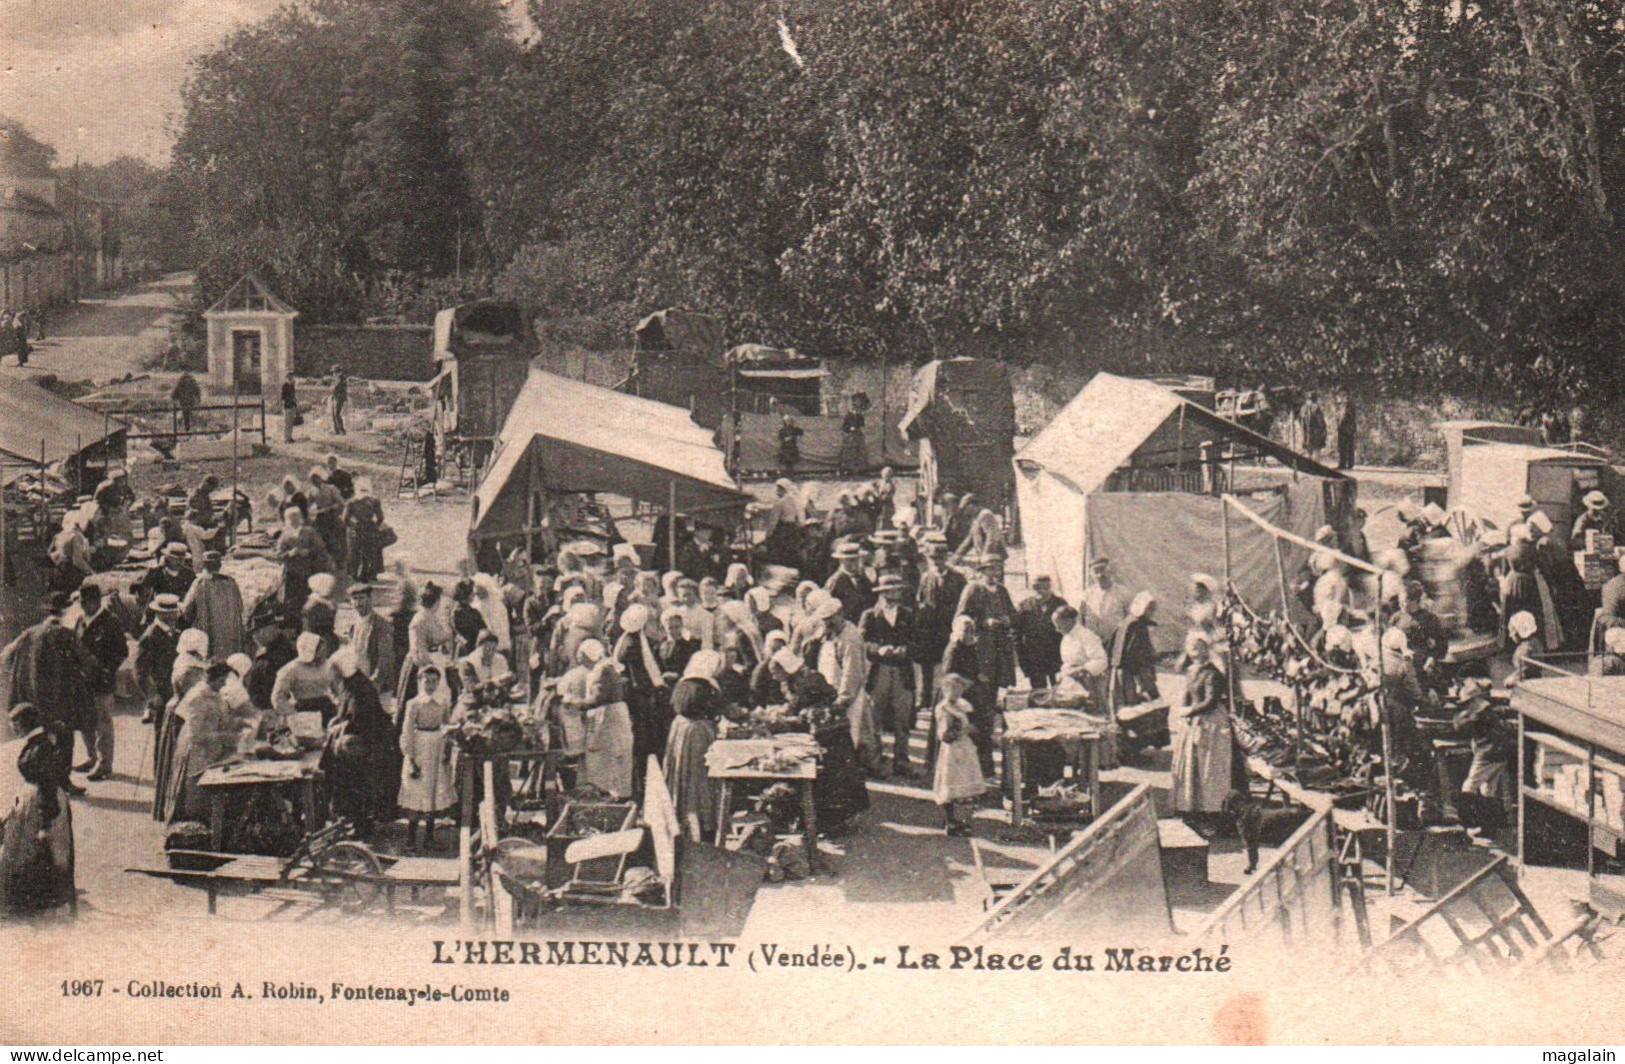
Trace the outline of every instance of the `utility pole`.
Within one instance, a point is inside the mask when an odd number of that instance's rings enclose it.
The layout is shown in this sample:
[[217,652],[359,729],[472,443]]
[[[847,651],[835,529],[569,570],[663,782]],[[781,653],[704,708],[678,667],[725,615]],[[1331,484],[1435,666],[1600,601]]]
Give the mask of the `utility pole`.
[[79,303],[81,295],[80,267],[79,263],[80,247],[79,224],[79,199],[80,157],[76,154],[70,186],[70,197],[71,201],[69,215],[70,241],[70,260],[72,295],[73,303]]

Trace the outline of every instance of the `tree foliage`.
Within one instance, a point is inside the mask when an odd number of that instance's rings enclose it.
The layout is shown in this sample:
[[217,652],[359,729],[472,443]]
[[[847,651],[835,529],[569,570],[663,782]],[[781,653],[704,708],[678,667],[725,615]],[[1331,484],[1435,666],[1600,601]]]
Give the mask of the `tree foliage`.
[[353,317],[365,308],[369,291],[396,271],[428,277],[455,268],[461,243],[478,220],[451,137],[451,110],[460,90],[484,72],[507,62],[508,42],[496,0],[312,0],[291,6],[232,35],[215,51],[199,59],[185,88],[173,167],[196,205],[195,240],[203,300],[216,296],[246,268],[259,269],[289,299],[316,319]]
[[529,0],[534,38],[517,46],[489,0],[308,0],[240,33],[199,63],[186,95],[175,167],[195,192],[198,244],[210,282],[252,263],[313,317],[355,315],[417,283],[421,293],[461,290],[432,279],[469,271],[555,320],[597,320],[584,334],[608,339],[649,309],[675,303],[719,313],[734,336],[837,354],[985,354],[1167,369],[1217,368],[1231,377],[1376,375],[1396,385],[1578,389],[1611,380],[1624,316],[1617,259],[1625,180],[1625,20],[1604,0],[787,0]]

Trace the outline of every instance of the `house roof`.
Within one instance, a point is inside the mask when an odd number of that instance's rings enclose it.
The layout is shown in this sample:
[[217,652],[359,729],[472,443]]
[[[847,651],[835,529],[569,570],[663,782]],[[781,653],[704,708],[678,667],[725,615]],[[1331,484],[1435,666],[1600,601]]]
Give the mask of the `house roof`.
[[1015,457],[1017,465],[1040,467],[1072,484],[1081,493],[1097,491],[1111,474],[1135,457],[1175,456],[1180,448],[1191,455],[1203,441],[1232,441],[1297,471],[1329,479],[1346,479],[1344,475],[1242,426],[1235,424],[1151,381],[1102,373],[1098,373]]
[[57,395],[41,387],[24,375],[8,371],[0,374],[0,451],[9,458],[32,462],[40,461],[43,441],[46,464],[63,460],[125,431],[124,424],[109,419],[89,408]]
[[0,182],[0,208],[53,216],[59,216],[61,212],[49,202],[29,191]]
[[710,432],[693,423],[687,410],[562,377],[533,367],[501,430],[492,464],[476,491],[476,516],[472,531],[505,532],[523,527],[526,454],[539,457],[541,486],[563,492],[604,492],[665,506],[675,485],[678,510],[686,512],[738,509],[750,501],[728,473]]
[[253,273],[247,273],[231,286],[222,297],[206,311],[205,315],[243,311],[250,312],[296,314],[294,309],[278,297]]
[[1598,455],[1543,445],[1506,442],[1472,442],[1464,451],[1464,461],[1468,455],[1475,461],[1490,461],[1524,465],[1545,462],[1574,465],[1605,466],[1609,464],[1607,460]]

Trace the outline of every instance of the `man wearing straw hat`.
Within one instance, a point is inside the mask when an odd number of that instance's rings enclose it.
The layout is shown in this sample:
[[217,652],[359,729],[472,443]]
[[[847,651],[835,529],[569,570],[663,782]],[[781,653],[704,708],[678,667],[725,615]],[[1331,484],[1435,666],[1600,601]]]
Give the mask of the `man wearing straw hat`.
[[862,615],[858,626],[869,664],[866,688],[873,715],[880,731],[893,735],[892,774],[897,777],[909,778],[913,775],[908,745],[915,721],[914,675],[909,653],[914,641],[915,612],[903,602],[909,588],[902,576],[894,572],[886,572],[879,577],[876,587],[880,600]]
[[839,568],[825,583],[825,590],[841,603],[843,616],[848,620],[856,623],[876,600],[873,586],[862,570],[862,550],[856,542],[844,541],[837,544],[830,554]]
[[147,700],[141,723],[153,723],[172,694],[172,671],[178,652],[179,630],[177,626],[180,603],[179,596],[167,593],[154,596],[149,604],[152,619],[138,639],[135,662],[136,675]]
[[1608,497],[1599,490],[1592,490],[1581,499],[1585,510],[1574,520],[1570,543],[1576,551],[1586,549],[1585,539],[1587,531],[1598,531],[1612,536],[1617,545],[1622,540],[1620,524],[1616,511],[1612,508]]

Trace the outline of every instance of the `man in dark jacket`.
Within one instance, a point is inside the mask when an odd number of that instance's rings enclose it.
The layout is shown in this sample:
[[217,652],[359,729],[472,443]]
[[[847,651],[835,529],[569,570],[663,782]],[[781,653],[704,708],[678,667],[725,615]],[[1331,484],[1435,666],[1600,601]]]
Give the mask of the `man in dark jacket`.
[[88,773],[90,781],[106,780],[111,774],[114,761],[115,741],[112,711],[116,690],[117,672],[130,654],[126,628],[97,584],[87,583],[81,587],[79,594],[81,610],[86,618],[79,636],[81,646],[94,666],[89,675],[89,689],[94,702],[94,711],[84,730],[85,744],[91,760],[75,768]]
[[[86,673],[94,668],[73,632],[63,624],[63,615],[71,603],[68,593],[54,592],[45,599],[45,619],[21,633],[13,646],[11,704],[28,702],[34,705],[43,726],[55,742],[62,765],[62,776],[66,779],[72,756],[74,733],[83,729],[92,712]],[[82,794],[84,789],[68,784],[69,793]]]
[[831,556],[837,562],[838,568],[825,583],[825,590],[841,602],[843,617],[856,624],[876,600],[873,587],[862,569],[862,551],[858,544],[851,542],[840,542],[834,549]]
[[172,593],[153,596],[149,608],[153,618],[138,640],[135,664],[137,676],[147,697],[146,708],[141,719],[143,723],[154,723],[172,695],[172,671],[176,659],[179,634],[176,623],[180,607],[180,598]]
[[920,667],[919,707],[933,709],[937,675],[951,635],[953,618],[965,586],[965,576],[943,563],[947,550],[946,536],[940,532],[926,533],[922,546],[925,562],[916,590],[915,637],[911,650],[913,659]]
[[1018,608],[1014,626],[1017,659],[1023,672],[1034,689],[1053,687],[1060,665],[1060,636],[1051,619],[1053,612],[1065,603],[1053,593],[1052,579],[1046,575],[1039,575],[1033,581],[1033,594],[1024,600]]
[[294,430],[300,420],[296,387],[293,381],[290,377],[282,383],[280,391],[280,403],[283,413],[283,442],[292,442],[294,438]]
[[912,776],[908,743],[916,719],[915,686],[910,650],[914,643],[914,610],[903,602],[908,590],[902,576],[887,572],[878,579],[879,602],[862,614],[859,629],[869,664],[866,689],[878,728],[893,735],[893,776],[908,778]]
[[143,579],[147,592],[154,596],[168,594],[183,599],[195,580],[195,570],[185,562],[189,555],[189,550],[183,542],[172,542],[163,546],[161,563],[149,570]]
[[698,582],[708,577],[720,581],[726,576],[727,562],[725,553],[716,542],[716,532],[710,525],[696,524],[691,538],[678,549],[678,568],[685,576]]
[[335,380],[331,394],[330,404],[332,424],[332,430],[335,435],[345,435],[346,431],[343,417],[344,409],[348,399],[348,376],[340,366],[334,365],[332,370]]
[[179,408],[181,428],[189,433],[193,427],[193,412],[201,401],[201,389],[195,378],[188,372],[183,372],[172,390],[171,397]]

